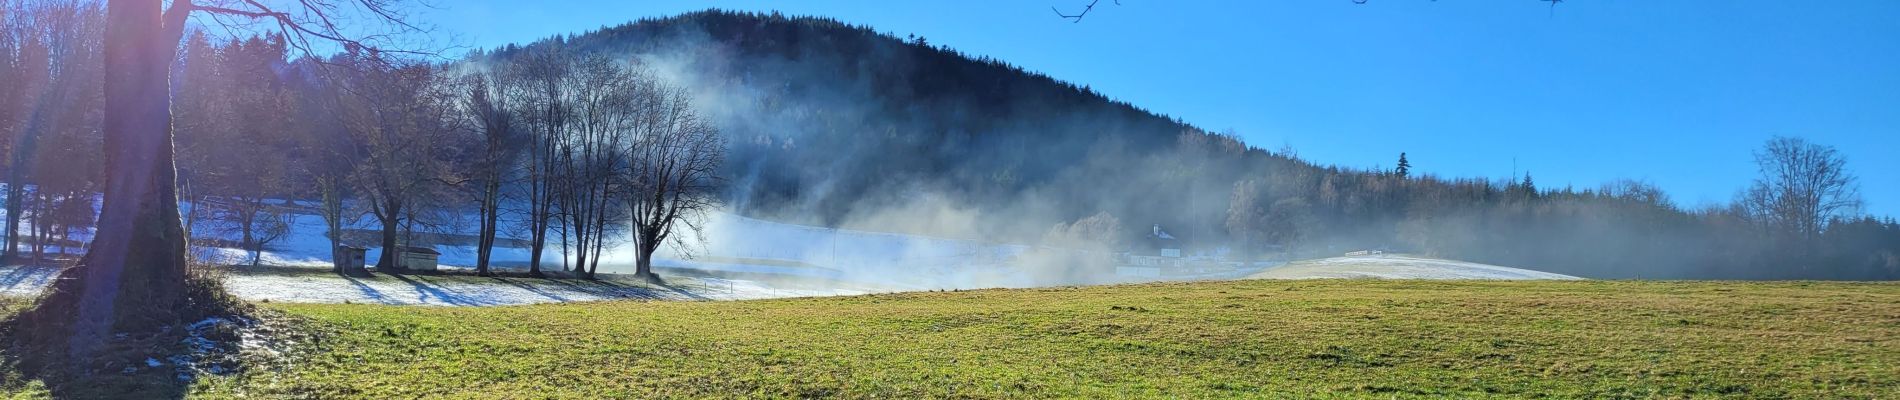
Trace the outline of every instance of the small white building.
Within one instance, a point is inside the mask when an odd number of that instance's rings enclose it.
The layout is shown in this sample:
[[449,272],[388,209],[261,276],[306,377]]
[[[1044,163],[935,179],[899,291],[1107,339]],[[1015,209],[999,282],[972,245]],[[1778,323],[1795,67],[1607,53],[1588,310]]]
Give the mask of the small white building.
[[434,271],[438,270],[438,260],[441,253],[433,248],[427,247],[400,247],[400,251],[398,260],[402,269],[417,271]]

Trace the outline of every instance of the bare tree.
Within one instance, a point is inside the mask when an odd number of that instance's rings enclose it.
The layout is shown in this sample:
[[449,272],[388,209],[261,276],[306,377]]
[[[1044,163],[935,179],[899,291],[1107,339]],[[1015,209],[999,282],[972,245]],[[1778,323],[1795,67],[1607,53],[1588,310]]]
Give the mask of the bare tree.
[[376,265],[380,269],[398,268],[400,229],[418,223],[416,216],[427,215],[425,208],[439,205],[431,202],[447,184],[460,181],[448,168],[446,151],[457,144],[453,97],[433,66],[425,64],[395,65],[374,59],[375,55],[363,55],[364,60],[353,62],[350,78],[345,80],[346,90],[354,95],[345,97],[342,118],[353,141],[361,146],[363,158],[358,170],[356,184],[370,214],[382,225],[382,250]]
[[1741,202],[1753,217],[1774,232],[1809,245],[1819,238],[1828,221],[1857,211],[1861,201],[1856,177],[1846,170],[1846,159],[1832,147],[1813,143],[1801,138],[1774,137],[1754,154],[1761,175],[1744,194]]
[[570,256],[581,276],[592,278],[598,268],[599,258],[605,247],[606,234],[613,222],[619,220],[615,186],[615,174],[625,169],[627,155],[623,145],[641,112],[650,111],[642,101],[653,96],[651,79],[635,73],[626,66],[601,56],[587,56],[575,60],[568,84],[572,117],[566,133],[557,138],[558,175],[560,179],[555,198],[565,220],[564,225],[574,239],[575,251]]
[[[1072,20],[1070,22],[1078,23],[1099,4],[1099,0],[1092,0],[1079,12],[1075,14],[1067,14],[1054,7],[1051,8],[1060,18]],[[1120,5],[1119,0],[1114,1],[1115,5]],[[1357,2],[1361,2],[1364,0],[1354,0]]]
[[228,103],[219,91],[230,86],[219,84],[223,61],[220,54],[204,31],[194,31],[186,40],[179,58],[182,70],[175,74],[178,87],[173,96],[174,145],[177,156],[176,162],[179,173],[179,192],[181,199],[189,205],[184,212],[182,226],[188,239],[197,240],[195,228],[210,217],[208,182],[201,185],[199,175],[216,156],[212,147],[218,144],[218,135],[231,129],[223,125],[238,119],[228,115]]
[[29,324],[70,327],[70,334],[48,340],[64,340],[73,359],[88,359],[102,344],[110,331],[148,331],[189,317],[186,288],[186,245],[177,203],[170,105],[170,71],[188,17],[197,12],[219,19],[268,20],[287,33],[293,45],[308,52],[310,40],[339,41],[350,47],[371,47],[385,35],[353,40],[342,32],[343,7],[350,7],[400,27],[414,27],[401,21],[402,15],[392,7],[394,0],[296,1],[297,12],[284,12],[253,0],[210,1],[174,0],[107,0],[103,52],[105,186],[97,231],[85,257],[75,267],[62,273],[51,294],[32,311],[21,315]]
[[724,161],[725,141],[718,131],[695,113],[690,97],[684,89],[653,83],[653,92],[638,109],[644,110],[628,143],[630,160],[624,177],[632,231],[637,253],[636,275],[651,280],[658,280],[652,269],[653,255],[659,246],[674,238],[681,225],[698,231],[697,221],[704,212],[717,206],[716,190],[719,186],[718,167]]
[[[35,64],[33,48],[37,47],[37,42],[30,41],[27,25],[27,5],[21,0],[0,0],[0,80],[9,83],[0,87],[0,155],[12,154],[23,129],[29,102],[27,94],[33,92],[37,83],[32,73],[40,70],[30,67]],[[23,183],[13,171],[17,171],[21,166],[7,163],[9,174],[6,183],[6,205],[7,213],[4,236],[4,249],[0,249],[0,262],[11,261],[17,251],[18,212],[20,207],[17,203],[23,192]],[[12,156],[8,159],[18,159]]]
[[[0,252],[0,259],[11,259],[18,252],[20,219],[26,215],[25,201],[32,197],[46,198],[49,194],[37,189],[28,194],[27,184],[35,179],[35,165],[40,163],[41,141],[47,139],[55,140],[88,126],[87,114],[95,111],[101,94],[97,85],[89,84],[99,80],[98,55],[104,37],[100,25],[103,19],[102,10],[92,4],[70,1],[54,1],[18,5],[19,14],[12,15],[9,25],[16,42],[11,64],[18,85],[11,90],[17,98],[8,102],[12,111],[0,111],[0,118],[13,120],[8,135],[11,148],[7,172],[7,210],[6,249]],[[40,245],[34,245],[36,254]]]
[[218,49],[209,48],[201,35],[194,35],[185,48],[198,54],[187,54],[184,77],[191,80],[175,98],[174,116],[180,166],[189,166],[191,184],[183,189],[193,202],[184,225],[189,234],[195,220],[209,219],[217,223],[215,229],[197,233],[216,233],[237,238],[237,246],[249,252],[249,265],[260,264],[263,247],[288,234],[290,217],[282,205],[271,201],[290,195],[289,167],[282,161],[288,154],[264,149],[284,149],[293,138],[281,134],[291,129],[293,99],[287,86],[274,70],[285,59],[287,45],[279,35],[255,36],[245,40],[231,42]]
[[[293,70],[302,72],[291,76],[298,78],[290,81],[295,93],[291,116],[295,121],[290,125],[291,149],[303,157],[295,157],[297,179],[305,180],[318,197],[317,213],[324,220],[326,237],[334,259],[336,250],[344,245],[346,229],[352,227],[363,213],[357,203],[349,201],[357,192],[352,180],[364,158],[365,148],[349,130],[345,111],[354,101],[345,101],[349,94],[341,86],[347,83],[343,74],[309,74],[320,62],[311,58],[303,58],[292,64]],[[348,55],[339,55],[331,63],[346,63]]]
[[500,211],[503,198],[502,188],[521,152],[515,150],[519,144],[522,126],[515,117],[515,73],[505,64],[473,73],[464,78],[465,91],[463,109],[482,136],[482,151],[479,159],[475,161],[473,181],[480,185],[478,190],[480,226],[478,230],[476,274],[489,275],[490,259],[498,231]]
[[523,97],[521,106],[524,122],[531,128],[524,162],[527,206],[525,222],[529,237],[530,254],[529,271],[530,276],[539,276],[549,236],[550,224],[555,221],[553,195],[555,190],[556,144],[559,137],[566,131],[571,112],[568,102],[567,83],[572,68],[565,54],[550,46],[533,50],[515,62]]

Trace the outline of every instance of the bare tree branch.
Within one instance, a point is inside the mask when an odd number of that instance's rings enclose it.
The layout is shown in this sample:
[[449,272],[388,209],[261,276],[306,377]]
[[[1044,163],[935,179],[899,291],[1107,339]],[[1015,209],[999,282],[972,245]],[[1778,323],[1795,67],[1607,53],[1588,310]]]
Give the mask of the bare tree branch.
[[[1058,16],[1065,19],[1069,19],[1074,23],[1078,23],[1098,4],[1100,0],[1093,0],[1088,4],[1086,5],[1082,11],[1076,14],[1072,15],[1065,14],[1054,6],[1052,9]],[[1120,5],[1119,0],[1115,0],[1114,5]]]

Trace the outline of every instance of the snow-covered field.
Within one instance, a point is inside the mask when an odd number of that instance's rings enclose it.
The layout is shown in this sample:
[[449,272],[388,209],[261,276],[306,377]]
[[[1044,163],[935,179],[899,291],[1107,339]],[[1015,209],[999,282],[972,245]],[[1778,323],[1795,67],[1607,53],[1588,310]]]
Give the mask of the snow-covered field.
[[[896,291],[1042,286],[1135,281],[1111,273],[1067,270],[1063,262],[1025,262],[1022,258],[1036,255],[1032,246],[797,225],[755,219],[718,211],[702,220],[703,235],[677,234],[702,239],[662,248],[654,263],[671,283],[665,286],[608,282],[479,278],[463,276],[378,276],[370,278],[346,278],[319,272],[330,265],[330,246],[321,217],[309,214],[292,215],[289,235],[269,244],[259,257],[265,266],[310,267],[315,273],[257,272],[238,267],[227,278],[227,288],[245,299],[298,302],[344,302],[439,305],[496,305],[622,299],[732,299],[840,295]],[[1214,276],[1173,275],[1159,279],[1180,280],[1254,278],[1531,279],[1572,279],[1576,277],[1490,265],[1398,256],[1359,256],[1306,261],[1269,268],[1259,265]],[[38,292],[54,274],[51,268],[0,267],[0,295],[27,296]],[[504,232],[491,260],[500,269],[525,269],[530,251],[520,246],[520,232]],[[600,273],[631,273],[635,257],[632,245],[612,237],[600,260]],[[468,268],[476,262],[474,247],[452,242],[433,246],[442,253],[439,264],[447,269]],[[222,264],[248,264],[250,254],[237,248],[194,247],[196,258]],[[194,237],[224,239],[224,243],[235,242],[236,233],[207,220],[193,226]],[[545,251],[544,268],[559,270],[569,262],[556,236]],[[84,243],[91,232],[79,231],[70,236]],[[373,226],[367,216],[349,226]],[[367,255],[372,262],[381,254],[374,248]],[[53,249],[77,255],[83,249]],[[300,209],[315,206],[298,202]]]
[[[632,299],[659,300],[735,300],[768,298],[849,295],[877,292],[871,288],[846,285],[817,285],[793,283],[767,283],[754,280],[680,276],[670,278],[665,285],[656,285],[609,280],[593,281],[566,279],[488,278],[457,275],[377,275],[373,277],[343,277],[318,270],[297,273],[245,271],[241,267],[225,275],[226,289],[244,299],[257,301],[316,303],[358,303],[403,305],[482,306]],[[22,297],[37,295],[58,272],[54,267],[0,267],[0,295]]]
[[[705,240],[688,240],[684,244],[662,247],[653,263],[658,267],[721,273],[762,274],[858,282],[881,287],[918,290],[1006,286],[1031,286],[1044,284],[1002,266],[1007,259],[1029,248],[1024,246],[898,234],[814,227],[765,221],[717,211],[704,219]],[[329,240],[324,237],[324,222],[316,215],[295,215],[291,235],[271,244],[261,256],[264,265],[318,267],[330,266]],[[601,273],[632,273],[635,259],[634,247],[624,238],[612,238],[600,261]],[[442,254],[437,263],[445,267],[472,267],[477,259],[474,245],[434,245]],[[502,268],[523,269],[530,259],[529,248],[509,246],[502,240],[492,254],[492,263]],[[246,263],[249,255],[236,248],[199,248],[199,257],[226,263]],[[556,236],[544,252],[544,268],[556,268],[573,259],[565,256]],[[372,248],[366,256],[373,263],[380,255],[380,250]],[[503,233],[503,239],[522,239]],[[356,226],[371,225],[365,221]]]
[[[342,277],[321,272],[287,273],[279,271],[249,271],[239,266],[226,276],[226,288],[240,297],[255,301],[456,306],[481,306],[631,299],[658,300],[728,300],[865,294],[909,289],[853,281],[772,279],[770,274],[735,274],[741,277],[719,277],[675,272],[664,286],[608,280],[604,281],[559,280],[426,275],[358,277]],[[1253,279],[1315,279],[1338,278],[1512,280],[1581,279],[1572,276],[1491,265],[1394,255],[1372,255],[1301,261],[1246,276]],[[57,270],[50,267],[0,267],[0,296],[33,296],[48,283]],[[764,279],[749,279],[745,276],[768,277]]]
[[1415,279],[1472,280],[1575,280],[1579,277],[1509,267],[1458,261],[1397,255],[1364,255],[1301,261],[1263,271],[1248,277],[1259,279],[1310,279],[1343,278]]
[[50,268],[41,268],[10,266],[0,267],[0,296],[21,297],[36,296],[45,286],[49,285],[57,270]]

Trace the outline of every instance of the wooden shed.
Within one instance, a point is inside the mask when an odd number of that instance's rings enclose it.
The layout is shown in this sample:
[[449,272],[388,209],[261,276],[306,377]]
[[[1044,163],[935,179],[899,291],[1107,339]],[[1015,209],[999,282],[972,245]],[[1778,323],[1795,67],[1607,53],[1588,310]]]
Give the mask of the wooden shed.
[[441,253],[433,248],[429,247],[399,247],[400,251],[398,260],[402,268],[407,270],[422,271],[434,271],[438,270],[438,260]]

